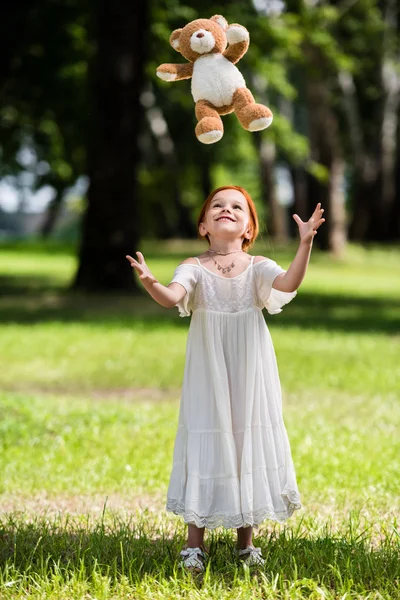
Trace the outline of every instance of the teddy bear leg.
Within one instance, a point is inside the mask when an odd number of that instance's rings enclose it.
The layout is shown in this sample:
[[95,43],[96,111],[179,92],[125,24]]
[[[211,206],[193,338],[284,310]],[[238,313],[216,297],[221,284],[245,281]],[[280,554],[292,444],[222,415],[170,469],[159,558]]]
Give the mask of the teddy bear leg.
[[233,100],[233,107],[239,121],[244,129],[251,131],[259,131],[268,127],[271,123],[273,119],[273,115],[269,108],[260,104],[256,104],[252,93],[246,88],[240,88],[234,93]]
[[223,135],[223,123],[216,109],[206,100],[199,100],[196,104],[195,110],[196,118],[198,119],[198,123],[195,129],[195,134],[199,141],[205,144],[211,144],[219,141]]

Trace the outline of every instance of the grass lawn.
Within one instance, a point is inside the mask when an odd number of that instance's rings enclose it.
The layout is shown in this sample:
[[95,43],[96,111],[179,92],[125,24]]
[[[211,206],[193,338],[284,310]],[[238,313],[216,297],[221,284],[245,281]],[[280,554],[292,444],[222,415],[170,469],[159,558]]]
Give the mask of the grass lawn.
[[[179,318],[176,311],[163,309],[146,297],[100,296],[88,298],[64,291],[75,269],[73,253],[61,247],[5,245],[0,250],[0,466],[0,598],[135,598],[272,598],[303,599],[400,598],[400,548],[399,517],[400,447],[399,364],[400,302],[399,249],[366,249],[351,246],[345,259],[335,260],[314,252],[308,275],[295,300],[279,316],[266,316],[276,350],[284,396],[285,418],[304,507],[282,526],[266,520],[256,533],[255,541],[267,559],[265,570],[252,572],[236,564],[233,532],[219,529],[209,533],[210,566],[202,580],[181,573],[176,564],[186,531],[180,519],[164,511],[178,412],[188,320]],[[200,250],[172,244],[156,249],[149,242],[143,250],[159,280],[167,283],[180,259]],[[269,250],[259,246],[254,253],[270,255],[286,268],[294,251]]]

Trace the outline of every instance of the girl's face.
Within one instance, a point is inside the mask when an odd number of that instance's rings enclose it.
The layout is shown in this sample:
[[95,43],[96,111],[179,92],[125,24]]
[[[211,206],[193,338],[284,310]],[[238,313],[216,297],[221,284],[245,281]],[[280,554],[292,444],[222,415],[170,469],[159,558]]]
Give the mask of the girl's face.
[[200,235],[204,236],[208,234],[210,239],[217,238],[229,241],[239,238],[251,238],[251,231],[249,223],[250,213],[246,198],[238,190],[232,189],[227,189],[219,192],[214,196],[205,214],[204,221],[200,224],[199,231]]

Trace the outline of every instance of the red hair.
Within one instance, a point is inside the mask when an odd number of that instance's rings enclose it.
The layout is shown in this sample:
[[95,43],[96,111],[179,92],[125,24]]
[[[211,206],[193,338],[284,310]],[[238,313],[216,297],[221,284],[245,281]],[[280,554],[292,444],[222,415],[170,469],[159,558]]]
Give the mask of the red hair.
[[[249,222],[251,230],[251,239],[244,238],[242,244],[242,250],[247,251],[253,244],[259,233],[259,226],[256,208],[254,202],[246,190],[239,186],[227,185],[229,186],[222,186],[212,191],[205,201],[201,209],[197,224],[198,228],[203,221],[206,213],[212,200],[217,193],[224,190],[231,189],[239,191],[245,198],[247,202],[250,214]],[[209,243],[210,241],[208,235],[199,237],[206,237]]]

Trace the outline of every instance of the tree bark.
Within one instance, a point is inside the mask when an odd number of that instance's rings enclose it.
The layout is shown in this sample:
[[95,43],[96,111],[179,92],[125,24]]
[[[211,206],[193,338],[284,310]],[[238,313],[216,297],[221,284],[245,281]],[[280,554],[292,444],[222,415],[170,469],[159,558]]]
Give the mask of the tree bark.
[[395,201],[396,191],[396,156],[398,117],[398,112],[400,104],[400,76],[398,70],[400,55],[393,50],[399,47],[396,38],[398,34],[396,24],[397,0],[388,0],[385,9],[385,31],[383,43],[383,52],[381,74],[382,86],[385,94],[384,99],[381,139],[381,151],[382,193],[380,208],[374,228],[380,241],[390,241],[390,219]]
[[268,140],[259,133],[253,133],[257,145],[259,157],[259,166],[262,196],[266,210],[266,223],[267,233],[276,241],[284,244],[288,239],[288,230],[286,209],[278,203],[277,188],[275,178],[275,168],[276,148],[274,143]]
[[[324,182],[310,173],[308,179],[308,191],[314,208],[319,201],[323,205],[326,221],[319,231],[315,241],[322,250],[328,250],[339,256],[343,252],[347,238],[345,209],[344,202],[344,163],[341,152],[338,130],[337,118],[333,111],[327,87],[322,78],[314,78],[312,74],[308,72],[307,81],[307,92],[309,113],[310,137],[312,158],[327,169],[328,177]],[[318,65],[318,57],[313,56],[313,61]],[[315,54],[311,48],[310,55]]]
[[175,209],[175,217],[173,226],[168,228],[169,230],[168,234],[161,237],[177,237],[190,239],[196,237],[196,228],[190,214],[190,210],[182,202],[182,197],[180,185],[180,169],[178,161],[174,142],[170,134],[167,123],[160,107],[156,106],[155,97],[150,87],[147,94],[148,102],[147,119],[154,138],[156,140],[158,151],[167,170],[170,178],[168,185],[172,193],[172,204]]
[[97,13],[97,38],[98,44],[93,83],[93,107],[94,117],[91,143],[89,149],[89,171],[90,181],[87,210],[84,218],[78,270],[73,284],[75,288],[88,291],[127,291],[136,289],[136,283],[125,255],[133,253],[139,244],[140,236],[136,175],[139,158],[138,137],[143,114],[140,98],[143,83],[148,19],[148,2],[144,0],[100,0],[93,6]]
[[[303,220],[307,218],[307,215],[310,215],[312,206],[308,190],[308,175],[303,167],[297,166],[293,166],[291,169],[291,173],[294,197],[294,203],[291,209],[292,214],[298,214]],[[289,223],[291,237],[297,238],[298,233],[298,228],[296,222],[290,218]]]
[[354,159],[354,180],[353,187],[354,205],[353,216],[349,231],[350,239],[358,241],[393,241],[397,239],[396,228],[397,197],[396,184],[398,173],[396,162],[399,150],[398,124],[400,100],[400,79],[397,67],[399,60],[396,39],[398,35],[398,24],[396,24],[396,15],[397,5],[395,0],[388,0],[383,8],[385,24],[382,46],[380,70],[380,88],[383,94],[375,103],[376,108],[369,124],[361,129],[357,106],[365,101],[365,96],[358,92],[350,75],[342,75],[339,79],[344,96],[344,101],[351,132],[358,131],[357,136],[351,134],[352,148]]
[[349,239],[360,241],[365,238],[369,220],[369,215],[377,189],[376,185],[379,174],[379,170],[377,156],[368,155],[366,151],[360,115],[358,107],[356,87],[353,77],[350,73],[343,71],[338,74],[338,81],[342,94],[342,101],[348,124],[350,148],[353,158],[353,166],[354,172],[352,186],[353,217],[349,227]]
[[40,228],[40,234],[43,239],[48,239],[51,234],[52,234],[62,207],[62,203],[64,195],[65,190],[64,186],[60,187],[55,187],[55,197],[51,201],[46,211],[44,220]]
[[400,237],[400,109],[398,110],[397,129],[397,144],[396,161],[395,180],[396,188],[395,201],[393,205],[393,209],[390,221],[391,225],[390,234],[390,238],[397,241]]

